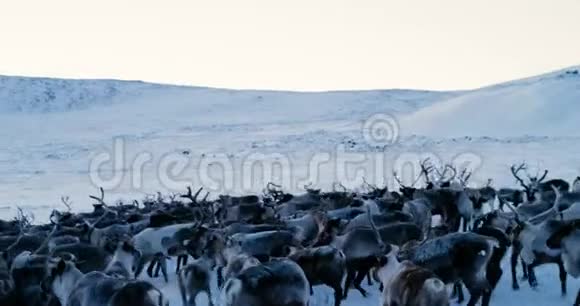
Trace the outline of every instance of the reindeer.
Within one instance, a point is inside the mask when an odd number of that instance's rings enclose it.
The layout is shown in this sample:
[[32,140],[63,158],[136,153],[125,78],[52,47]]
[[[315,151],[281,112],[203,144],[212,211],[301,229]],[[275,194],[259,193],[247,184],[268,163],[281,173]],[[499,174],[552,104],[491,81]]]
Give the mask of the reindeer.
[[580,192],[580,176],[578,176],[574,179],[572,187],[572,192]]
[[206,257],[197,259],[177,272],[178,283],[180,292],[182,299],[183,306],[196,306],[195,299],[199,293],[203,292],[207,293],[209,306],[213,306],[212,296],[210,283],[211,277],[211,271],[215,265],[214,260]]
[[[567,274],[561,258],[561,254],[559,250],[552,250],[547,247],[546,242],[551,234],[556,231],[562,226],[561,222],[552,218],[557,215],[557,206],[554,204],[548,212],[523,222],[517,209],[507,203],[507,205],[516,215],[517,226],[514,235],[511,264],[512,262],[512,286],[514,290],[519,289],[515,273],[515,266],[517,263],[517,258],[521,257],[524,271],[527,271],[528,284],[533,288],[537,288],[537,280],[533,269],[537,266],[548,263],[555,263],[558,265],[562,296],[566,294],[566,278]],[[557,198],[561,194],[553,187],[557,194]]]
[[[473,214],[473,205],[464,189],[449,188],[457,173],[456,169],[450,165],[445,165],[441,171],[428,163],[428,159],[421,161],[421,173],[415,180],[412,187],[423,175],[428,185],[426,189],[419,189],[402,185],[401,181],[394,172],[395,178],[401,186],[401,191],[404,197],[407,201],[421,199],[428,203],[431,211],[431,215],[441,215],[444,223],[452,231],[458,231],[460,227],[461,219],[470,220]],[[424,211],[420,218],[422,224],[417,224],[422,228],[427,228],[426,223],[429,221]],[[416,209],[418,214],[421,207],[408,207],[416,204],[409,204],[406,210],[409,211]],[[431,174],[434,170],[439,176],[437,180],[433,180]]]
[[[509,238],[502,229],[487,225],[474,228],[473,232],[477,234],[490,237],[496,239],[499,245],[493,248],[493,252],[486,268],[486,278],[489,283],[490,289],[483,291],[482,296],[476,294],[471,296],[468,304],[475,305],[481,296],[482,297],[482,306],[488,306],[490,302],[493,291],[499,282],[503,273],[501,266],[501,262],[505,255],[511,243]],[[461,286],[457,286],[459,296],[461,301],[463,296]]]
[[320,190],[315,190],[307,189],[307,193],[295,196],[290,195],[285,197],[284,201],[280,202],[275,208],[276,214],[282,217],[289,217],[294,215],[300,211],[306,211],[314,209],[321,205],[321,199]]
[[168,277],[166,263],[168,252],[172,247],[179,246],[180,242],[173,238],[176,232],[183,229],[194,229],[200,226],[200,222],[194,222],[167,226],[160,228],[148,228],[144,230],[132,237],[131,242],[135,247],[142,254],[141,259],[136,269],[135,274],[136,277],[140,275],[146,263],[153,260],[158,261],[160,265],[165,281],[168,282]]
[[382,294],[382,306],[400,305],[413,306],[450,306],[449,299],[445,285],[434,273],[429,270],[416,265],[409,261],[400,262],[397,257],[398,247],[393,247],[390,253],[380,258],[380,265],[377,273],[383,287]]
[[219,200],[221,207],[219,210],[219,215],[221,216],[222,222],[227,223],[239,222],[252,223],[260,223],[266,220],[274,218],[276,213],[273,205],[266,202],[260,201],[259,196],[253,196],[233,197],[225,195],[220,195]]
[[238,275],[227,280],[221,294],[221,298],[225,306],[244,306],[248,305],[259,306],[307,306],[309,297],[308,290],[308,280],[299,265],[288,259],[274,259],[267,263],[249,267],[241,271]]
[[[523,187],[529,201],[534,201],[538,195],[541,195],[544,199],[548,199],[547,194],[551,193],[553,187],[555,187],[561,191],[569,191],[570,185],[566,181],[559,179],[555,179],[549,180],[545,182],[544,181],[549,171],[545,169],[542,175],[536,174],[536,176],[531,176],[527,171],[527,165],[524,163],[522,163],[516,167],[516,165],[513,165],[509,168],[512,174],[519,184]],[[526,184],[523,179],[519,175],[520,171],[526,171],[529,183]]]
[[430,202],[426,199],[417,199],[405,202],[403,206],[402,212],[406,213],[412,216],[413,221],[421,230],[424,236],[424,237],[428,237],[430,232],[432,219],[431,208]]
[[311,296],[313,293],[313,286],[324,284],[334,290],[334,305],[339,306],[343,296],[343,288],[342,284],[347,274],[346,265],[346,257],[343,252],[332,246],[322,246],[314,248],[308,248],[300,250],[292,250],[287,257],[297,263],[303,270],[309,282]]
[[142,281],[133,281],[109,276],[101,272],[92,272],[85,275],[80,271],[71,263],[60,260],[56,266],[50,270],[50,274],[42,283],[42,287],[44,291],[53,293],[59,300],[61,305],[66,306],[99,306],[103,305],[110,306],[167,306],[168,304],[161,291],[149,283]]
[[40,255],[34,254],[30,251],[24,251],[15,257],[10,269],[11,278],[14,284],[14,289],[11,296],[7,299],[15,305],[38,306],[44,306],[49,298],[46,295],[42,290],[39,284],[45,279],[47,267],[51,264],[51,259],[46,255]]
[[[388,213],[382,214],[373,214],[372,219],[375,224],[375,226],[379,227],[390,224],[396,222],[413,222],[416,218],[413,214],[406,212],[393,211]],[[347,232],[358,227],[366,227],[370,229],[371,225],[368,218],[365,214],[361,214],[349,221],[344,231]]]
[[429,159],[426,159],[420,162],[421,171],[419,175],[415,179],[411,185],[404,185],[402,181],[398,176],[396,172],[393,172],[393,177],[400,187],[399,190],[405,200],[412,200],[416,191],[419,190],[415,186],[418,181],[424,176],[426,184],[428,187],[428,189],[433,189],[434,184],[430,181],[430,176],[435,167],[429,163]]
[[7,262],[0,255],[0,301],[1,301],[11,294],[14,288],[14,282],[10,273]]
[[281,220],[281,222],[286,228],[294,233],[296,238],[300,241],[302,241],[303,245],[309,245],[317,238],[319,234],[325,227],[329,219],[325,212],[321,210],[314,210],[301,217],[291,219]]
[[225,233],[228,235],[233,235],[239,233],[247,234],[268,231],[272,231],[286,229],[288,228],[285,225],[279,224],[256,224],[258,225],[253,224],[237,223],[232,223],[225,228]]
[[[200,243],[200,247],[204,250],[202,256],[196,259],[190,264],[184,267],[177,272],[178,283],[183,305],[184,306],[195,306],[195,299],[199,293],[203,292],[207,293],[209,306],[213,306],[213,301],[210,283],[211,279],[211,272],[219,262],[223,265],[224,261],[224,253],[225,242],[223,238],[217,231],[203,233],[204,237],[199,239]],[[218,277],[218,286],[221,286],[223,280]],[[260,264],[256,259],[256,264]]]
[[14,258],[18,255],[25,251],[35,251],[41,249],[47,239],[47,237],[43,235],[35,235],[27,234],[23,233],[17,238],[15,242],[6,248],[3,252],[3,256],[10,267]]
[[[568,274],[575,278],[580,278],[580,219],[575,220],[570,222],[566,222],[563,226],[553,233],[547,241],[547,247],[561,250],[561,255],[564,266]],[[579,290],[575,301],[574,306],[580,306],[580,290]]]
[[302,246],[301,242],[296,237],[293,232],[285,230],[279,230],[275,231],[269,231],[247,234],[239,233],[231,236],[231,240],[240,245],[241,251],[262,260],[266,260],[272,256],[283,256],[288,254],[283,254],[285,247],[289,246],[298,247]]
[[119,242],[114,254],[112,258],[107,266],[103,272],[109,276],[116,277],[124,279],[130,279],[136,270],[136,264],[140,261],[141,253],[137,250],[129,242],[125,241],[126,242]]
[[[493,248],[498,247],[498,243],[495,239],[469,232],[464,233],[453,233],[417,244],[409,244],[403,247],[398,256],[398,260],[409,260],[418,265],[431,270],[446,284],[455,284],[461,281],[467,288],[471,296],[479,296],[484,292],[490,290],[490,285],[486,277],[486,269],[492,255]],[[467,306],[474,306],[476,301],[473,298]]]
[[56,236],[50,239],[49,238],[48,247],[48,253],[53,253],[56,248],[56,247],[64,245],[76,244],[81,243],[80,239],[77,237],[69,235],[65,235],[63,236]]
[[527,198],[526,193],[518,189],[510,188],[500,188],[497,193],[499,204],[499,209],[503,211],[506,202],[510,202],[514,207],[518,207],[522,202],[527,202]]
[[432,215],[441,215],[442,221],[451,231],[455,232],[460,230],[461,218],[470,218],[470,209],[471,203],[467,195],[463,190],[459,191],[448,188],[441,188],[443,189],[419,190],[414,194],[414,199],[425,199],[430,205]]
[[352,283],[361,294],[366,297],[367,293],[361,286],[362,281],[372,268],[378,264],[378,257],[382,255],[386,251],[388,246],[383,241],[381,236],[374,223],[369,208],[367,214],[371,228],[355,228],[339,236],[340,228],[340,220],[329,220],[323,230],[319,234],[313,245],[313,247],[327,245],[331,245],[342,251],[346,257],[347,272],[347,276],[345,284],[344,298],[347,297],[349,288]]
[[82,273],[88,273],[94,271],[103,271],[109,264],[112,258],[111,254],[113,250],[110,252],[104,248],[81,242],[82,243],[64,244],[53,247],[49,255],[52,257],[56,257],[71,256],[75,258],[77,267]]

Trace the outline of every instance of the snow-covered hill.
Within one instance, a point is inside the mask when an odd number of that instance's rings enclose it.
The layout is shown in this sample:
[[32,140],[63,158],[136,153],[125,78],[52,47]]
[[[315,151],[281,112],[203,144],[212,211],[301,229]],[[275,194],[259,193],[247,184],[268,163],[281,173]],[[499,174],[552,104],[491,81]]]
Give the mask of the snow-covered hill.
[[580,126],[578,122],[578,114],[580,114],[580,67],[570,68],[539,76],[492,86],[468,92],[464,94],[424,108],[403,120],[403,131],[408,134],[416,134],[439,137],[478,136],[504,137],[529,135],[540,136],[580,136]]
[[[151,154],[152,162],[143,166],[143,184],[139,189],[128,186],[129,178],[107,192],[113,197],[134,195],[138,196],[158,190],[177,191],[186,184],[203,185],[199,178],[199,167],[202,157],[227,155],[233,163],[240,163],[254,152],[289,156],[294,174],[308,171],[312,155],[329,152],[335,158],[340,145],[351,151],[364,154],[385,149],[368,142],[363,130],[364,123],[377,114],[387,114],[397,119],[401,125],[392,127],[396,143],[384,151],[387,176],[402,156],[410,152],[414,154],[437,154],[442,159],[452,159],[469,152],[478,156],[483,163],[474,178],[484,181],[492,175],[497,182],[513,183],[505,170],[509,163],[525,159],[540,167],[550,167],[553,174],[574,177],[580,171],[575,167],[557,167],[562,164],[578,165],[577,156],[569,152],[576,147],[579,128],[575,115],[580,111],[580,79],[576,67],[540,76],[464,92],[441,92],[406,90],[349,91],[323,92],[291,92],[219,89],[177,86],[110,80],[69,80],[13,77],[0,77],[0,163],[0,209],[0,215],[11,215],[15,204],[38,210],[40,216],[45,215],[63,193],[77,200],[79,209],[87,206],[86,195],[96,189],[89,166],[94,157],[113,150],[113,139],[122,139],[125,146],[124,158],[130,162],[143,153]],[[190,166],[181,174],[179,184],[168,186],[159,177],[159,162],[174,153],[189,151]],[[328,165],[316,182],[327,187],[337,179],[337,170]],[[126,162],[120,170],[133,175],[134,167]],[[238,184],[222,191],[243,192]],[[299,188],[303,180],[297,180],[287,187]],[[370,173],[374,166],[369,163],[363,166]],[[545,155],[560,152],[557,159]],[[109,168],[100,169],[99,174],[106,175]],[[544,135],[559,135],[551,138],[536,137]]]
[[104,105],[109,105],[124,99],[131,99],[159,87],[158,85],[139,82],[108,80],[72,80],[41,78],[18,77],[0,76],[0,113],[24,112],[31,113],[41,113],[67,111],[83,109]]

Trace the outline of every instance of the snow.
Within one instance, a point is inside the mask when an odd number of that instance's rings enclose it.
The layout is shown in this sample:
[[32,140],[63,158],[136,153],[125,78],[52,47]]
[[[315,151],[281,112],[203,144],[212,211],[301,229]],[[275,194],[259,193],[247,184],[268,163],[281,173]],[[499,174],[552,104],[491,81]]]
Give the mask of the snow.
[[445,135],[449,137],[469,136],[512,137],[518,137],[527,135],[542,136],[580,136],[576,115],[580,112],[580,67],[574,67],[540,76],[479,89],[422,109],[403,120],[404,129],[407,133],[432,136]]
[[[105,200],[142,198],[155,192],[183,192],[186,186],[205,186],[213,196],[223,192],[234,194],[260,192],[268,180],[281,183],[286,190],[299,191],[308,183],[328,189],[337,181],[352,189],[361,185],[363,177],[368,181],[396,187],[391,174],[395,170],[409,183],[417,175],[416,162],[428,156],[435,162],[451,162],[474,169],[472,185],[484,184],[492,177],[494,186],[517,186],[509,172],[509,165],[527,160],[531,173],[550,168],[549,178],[560,177],[571,182],[580,172],[580,129],[575,116],[580,110],[580,76],[574,73],[578,66],[544,75],[468,91],[442,92],[411,90],[338,91],[334,92],[285,92],[250,90],[243,91],[197,87],[187,87],[112,80],[66,80],[11,77],[0,77],[0,218],[12,218],[15,214],[17,205],[34,214],[37,222],[45,221],[53,208],[63,208],[59,201],[60,195],[70,196],[74,210],[91,210],[88,194],[97,194],[97,186],[105,186]],[[522,281],[520,291],[512,291],[507,259],[504,263],[504,275],[492,301],[493,305],[512,305],[515,301],[532,305],[572,305],[580,281],[568,279],[569,296],[561,299],[556,265],[538,267],[539,291],[533,291]],[[344,305],[378,305],[378,293],[375,287],[366,300],[353,290]],[[320,287],[315,290],[312,305],[332,305],[331,289]],[[119,142],[117,163],[105,163],[95,168],[90,167],[111,153]],[[156,281],[179,306],[173,274],[169,286]],[[274,168],[272,178],[260,172],[260,165]],[[257,161],[258,168],[254,173],[252,161]]]

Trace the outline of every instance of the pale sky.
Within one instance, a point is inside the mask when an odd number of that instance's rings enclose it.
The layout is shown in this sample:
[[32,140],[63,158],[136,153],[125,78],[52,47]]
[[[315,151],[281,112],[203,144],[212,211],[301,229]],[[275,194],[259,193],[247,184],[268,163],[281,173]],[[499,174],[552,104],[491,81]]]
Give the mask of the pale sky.
[[472,88],[580,64],[580,0],[394,0],[209,0],[205,1],[187,0],[140,1],[124,0],[0,0],[0,74],[49,77],[137,79],[156,82],[219,87],[304,90],[395,88],[448,89]]

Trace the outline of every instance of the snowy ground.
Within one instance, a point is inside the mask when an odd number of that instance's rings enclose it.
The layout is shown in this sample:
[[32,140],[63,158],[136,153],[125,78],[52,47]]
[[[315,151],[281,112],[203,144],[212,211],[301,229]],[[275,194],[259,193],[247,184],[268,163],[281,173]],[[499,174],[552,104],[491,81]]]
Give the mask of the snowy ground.
[[[515,184],[509,173],[509,165],[526,160],[531,167],[530,171],[550,169],[550,177],[560,177],[572,181],[580,172],[580,130],[575,116],[580,110],[580,76],[572,68],[541,76],[465,92],[439,92],[400,90],[308,93],[261,91],[245,91],[167,86],[134,82],[102,81],[78,81],[0,77],[0,218],[14,217],[17,205],[34,214],[38,222],[45,221],[52,208],[63,208],[58,198],[63,195],[70,196],[75,210],[91,210],[87,195],[96,193],[97,186],[106,187],[106,200],[141,198],[156,191],[181,193],[186,186],[203,186],[214,195],[224,192],[236,194],[261,191],[267,181],[280,182],[286,190],[300,191],[307,183],[330,189],[333,182],[341,182],[349,188],[360,186],[362,179],[395,187],[391,173],[396,170],[406,181],[412,181],[419,160],[429,157],[436,162],[451,162],[474,170],[472,185],[483,184],[491,177],[495,186],[511,186]],[[520,291],[512,292],[507,267],[493,301],[495,305],[510,305],[521,302],[530,305],[571,305],[580,281],[569,280],[569,297],[561,299],[555,265],[538,268],[539,290],[535,293],[523,282]],[[371,289],[372,295],[365,300],[354,291],[345,305],[378,305],[378,294]],[[312,305],[330,305],[332,298],[329,289],[317,288]],[[176,290],[171,284],[166,290],[179,306]]]
[[[511,290],[511,276],[509,268],[509,260],[507,257],[503,263],[503,267],[504,273],[498,287],[495,291],[491,301],[491,305],[505,306],[514,305],[555,306],[569,306],[573,305],[577,291],[580,286],[580,281],[568,278],[568,295],[563,298],[560,293],[560,284],[556,265],[547,265],[537,268],[536,272],[539,282],[538,290],[531,290],[526,281],[519,279],[521,289],[517,291]],[[369,294],[365,299],[356,289],[349,292],[349,298],[341,305],[348,306],[371,305],[379,306],[380,296],[377,284],[369,288],[366,284],[366,279],[363,283]],[[170,301],[170,305],[181,305],[181,302],[178,289],[176,285],[176,276],[170,273],[169,284],[165,284],[162,278],[148,279],[164,292]],[[314,294],[311,298],[311,306],[334,306],[333,293],[331,289],[324,286],[319,286],[314,288]],[[215,277],[212,281],[213,299],[215,305],[219,305],[219,294]],[[196,300],[198,305],[207,305],[207,296],[201,294]],[[459,304],[453,299],[451,305],[464,305],[468,302],[466,300],[463,304]],[[521,269],[518,269],[518,277],[521,278]],[[469,295],[465,289],[466,299],[469,299]],[[170,266],[174,270],[173,262]]]

